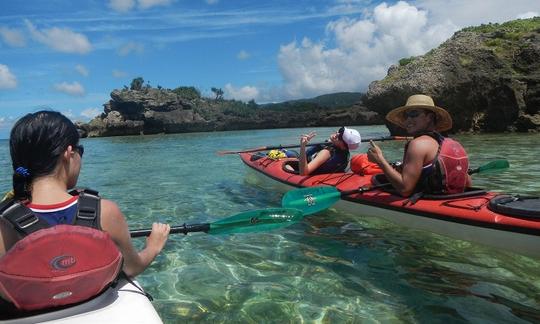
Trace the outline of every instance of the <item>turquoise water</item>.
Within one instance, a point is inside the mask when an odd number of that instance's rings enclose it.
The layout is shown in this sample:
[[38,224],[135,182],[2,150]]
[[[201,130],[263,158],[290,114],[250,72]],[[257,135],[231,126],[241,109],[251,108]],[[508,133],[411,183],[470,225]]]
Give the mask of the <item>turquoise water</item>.
[[[306,218],[296,225],[273,232],[234,235],[182,234],[172,235],[164,251],[147,271],[137,278],[155,299],[154,304],[165,323],[189,322],[294,323],[442,323],[517,323],[540,322],[540,261],[480,245],[401,227],[376,219],[347,214],[331,209]],[[103,196],[117,202],[128,219],[132,228],[148,228],[154,220],[173,224],[210,222],[248,210],[279,206],[282,195],[251,174],[236,155],[217,156],[216,151],[248,148],[268,145],[297,143],[299,134],[311,129],[281,129],[133,137],[84,139],[85,153],[79,185],[98,189]],[[540,195],[540,166],[537,160],[540,144],[540,134],[498,134],[494,135],[462,135],[458,137],[470,153],[472,166],[476,166],[498,158],[507,158],[512,165],[508,171],[474,176],[475,184],[498,191]],[[8,141],[0,141],[0,192],[8,191],[11,181]],[[401,158],[403,142],[385,142],[380,145],[391,160]],[[386,135],[386,127],[357,127],[365,138]],[[317,128],[318,136],[315,140],[323,140],[332,132],[332,128]],[[136,239],[135,243],[141,247],[145,239]]]

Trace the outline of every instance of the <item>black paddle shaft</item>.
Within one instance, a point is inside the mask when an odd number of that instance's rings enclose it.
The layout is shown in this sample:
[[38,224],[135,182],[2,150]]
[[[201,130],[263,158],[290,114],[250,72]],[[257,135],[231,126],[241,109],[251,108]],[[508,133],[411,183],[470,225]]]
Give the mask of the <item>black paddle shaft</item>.
[[[186,234],[190,232],[208,232],[210,229],[210,223],[196,224],[184,224],[183,225],[171,227],[170,234],[179,233]],[[151,229],[140,229],[136,230],[129,231],[132,238],[138,237],[149,236],[151,232]]]
[[383,183],[381,184],[380,184],[368,187],[359,187],[361,188],[345,191],[343,191],[340,193],[342,197],[357,193],[361,193],[369,191],[386,187],[391,186],[391,183]]

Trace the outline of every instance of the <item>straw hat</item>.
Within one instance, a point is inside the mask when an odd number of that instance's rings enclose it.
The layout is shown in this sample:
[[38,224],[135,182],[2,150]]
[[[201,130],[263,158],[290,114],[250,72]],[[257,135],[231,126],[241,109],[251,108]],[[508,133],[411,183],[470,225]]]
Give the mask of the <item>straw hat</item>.
[[452,119],[449,113],[445,109],[435,106],[433,99],[426,95],[418,94],[410,96],[407,100],[406,105],[394,109],[386,115],[386,119],[390,122],[402,128],[406,128],[405,122],[406,118],[404,112],[414,109],[422,109],[434,112],[436,116],[436,120],[435,130],[441,132],[446,131],[452,128]]

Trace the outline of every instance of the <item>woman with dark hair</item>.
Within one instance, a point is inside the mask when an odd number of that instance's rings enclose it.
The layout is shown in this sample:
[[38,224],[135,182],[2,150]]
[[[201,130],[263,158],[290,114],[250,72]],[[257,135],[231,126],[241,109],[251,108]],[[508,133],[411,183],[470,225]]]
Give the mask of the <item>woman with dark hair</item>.
[[341,127],[338,131],[331,135],[327,143],[314,146],[306,150],[307,145],[316,135],[315,131],[302,135],[300,139],[299,172],[300,175],[318,174],[326,173],[343,172],[347,166],[349,159],[349,150],[358,148],[361,141],[361,137],[357,130],[345,127]]
[[[64,224],[77,225],[77,220],[85,221],[94,220],[98,223],[90,226],[108,233],[123,258],[122,269],[127,276],[135,276],[147,268],[164,247],[171,227],[167,224],[153,223],[151,235],[147,239],[145,248],[140,251],[136,250],[132,243],[125,217],[114,202],[104,199],[100,199],[96,192],[91,192],[85,196],[97,197],[95,207],[82,204],[84,194],[68,193],[68,189],[74,188],[80,173],[84,148],[79,143],[79,134],[74,124],[62,114],[52,111],[40,111],[23,116],[14,126],[10,135],[10,151],[13,170],[13,205],[29,211],[25,217],[13,217],[9,221],[7,208],[3,208],[0,220],[0,265],[4,255],[11,253],[10,248],[24,238],[26,229],[34,227],[34,223],[46,224],[43,227],[53,227]],[[61,267],[69,265],[68,261],[62,259]],[[97,259],[101,251],[95,251]],[[70,226],[68,231],[77,226]],[[25,222],[25,218],[31,221]]]

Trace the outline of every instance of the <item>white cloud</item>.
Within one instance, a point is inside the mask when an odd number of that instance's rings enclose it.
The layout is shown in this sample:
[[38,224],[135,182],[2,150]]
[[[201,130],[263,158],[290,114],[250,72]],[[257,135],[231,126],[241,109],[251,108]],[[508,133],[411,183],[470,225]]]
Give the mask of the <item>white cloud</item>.
[[140,54],[144,52],[144,45],[140,43],[134,42],[133,41],[125,44],[121,46],[118,50],[118,55],[122,56],[126,56],[130,54],[131,53],[136,53]]
[[72,96],[84,96],[85,92],[85,90],[83,86],[79,83],[75,81],[75,82],[71,83],[65,82],[54,84],[54,89],[60,92],[62,92]]
[[206,3],[211,5],[216,4],[220,1],[218,0],[206,0]]
[[516,16],[517,19],[526,19],[540,16],[540,14],[538,12],[528,11],[530,12],[523,13]]
[[10,71],[8,66],[1,64],[0,65],[0,89],[9,89],[16,88],[17,86],[17,80],[15,76]]
[[157,6],[162,6],[169,5],[171,2],[171,0],[139,0],[139,8],[144,9],[146,9]]
[[0,36],[6,44],[7,44],[14,47],[24,47],[26,44],[26,40],[23,34],[20,30],[16,29],[12,29],[5,27],[0,27]]
[[80,114],[81,116],[86,118],[87,119],[91,119],[101,114],[102,111],[97,108],[90,108],[83,110]]
[[236,88],[231,84],[226,84],[225,87],[225,92],[227,97],[233,99],[243,101],[249,101],[253,99],[253,100],[259,97],[259,91],[256,87],[250,86],[245,86],[240,88]]
[[242,50],[237,54],[237,58],[240,60],[245,60],[251,57],[250,53],[246,52],[248,51]]
[[75,70],[81,75],[87,77],[89,75],[89,71],[88,70],[85,66],[79,64],[75,66]]
[[123,71],[114,69],[112,72],[112,76],[116,78],[124,78],[128,76],[128,73]]
[[284,80],[285,96],[290,98],[307,97],[338,91],[365,91],[370,82],[384,77],[390,65],[394,64],[401,58],[423,54],[450,37],[457,27],[449,21],[429,25],[428,13],[402,1],[390,6],[385,3],[376,6],[371,13],[360,19],[344,18],[328,23],[326,30],[331,43],[336,43],[335,47],[329,48],[326,43],[313,41],[305,37],[300,43],[295,41],[281,46],[278,56],[278,64]]
[[118,12],[127,12],[131,10],[135,5],[135,0],[110,0],[109,3],[109,7]]
[[508,0],[449,0],[416,0],[411,3],[418,8],[428,11],[430,21],[437,22],[443,22],[449,20],[460,29],[466,27],[479,25],[483,23],[499,23],[515,19],[518,15],[528,12],[540,12],[540,1],[536,0],[513,0],[509,2]]
[[73,32],[72,30],[65,28],[59,28],[55,27],[47,29],[39,30],[28,20],[25,19],[25,23],[30,33],[35,40],[48,46],[53,49],[61,52],[85,54],[89,52],[92,47],[87,37],[82,34]]

